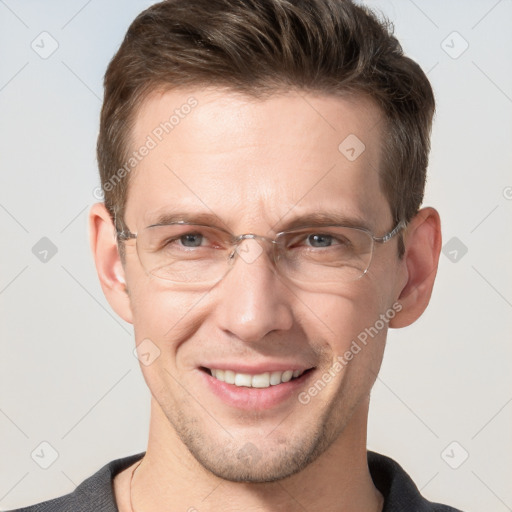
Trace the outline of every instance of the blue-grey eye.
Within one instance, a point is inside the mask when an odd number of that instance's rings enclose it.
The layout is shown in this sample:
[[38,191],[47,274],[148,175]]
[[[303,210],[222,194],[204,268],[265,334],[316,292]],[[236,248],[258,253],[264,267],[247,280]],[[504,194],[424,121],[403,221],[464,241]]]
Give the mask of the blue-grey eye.
[[310,246],[315,247],[328,247],[332,245],[333,239],[332,235],[323,234],[312,234],[307,237],[307,241]]
[[203,239],[203,235],[202,235],[198,233],[190,233],[183,235],[179,238],[183,246],[188,247],[198,247],[202,245]]

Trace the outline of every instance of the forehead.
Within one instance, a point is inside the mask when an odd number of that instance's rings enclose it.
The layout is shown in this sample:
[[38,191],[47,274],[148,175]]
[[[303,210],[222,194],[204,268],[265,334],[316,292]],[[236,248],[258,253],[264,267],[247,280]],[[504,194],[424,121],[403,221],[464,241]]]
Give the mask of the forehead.
[[262,229],[293,220],[296,216],[334,212],[341,217],[366,219],[376,229],[391,223],[389,206],[380,188],[381,148],[381,115],[373,103],[360,97],[336,97],[292,91],[258,99],[218,89],[184,90],[151,94],[139,109],[132,134],[131,149],[138,154],[138,162],[130,177],[125,217],[128,225],[135,223],[139,228],[164,214],[177,212],[214,214],[235,231],[239,227]]

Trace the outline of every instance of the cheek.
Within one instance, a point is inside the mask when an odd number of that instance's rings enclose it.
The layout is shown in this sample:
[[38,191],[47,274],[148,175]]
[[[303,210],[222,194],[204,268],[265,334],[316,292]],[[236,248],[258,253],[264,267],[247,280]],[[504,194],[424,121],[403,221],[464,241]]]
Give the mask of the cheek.
[[326,381],[331,391],[321,395],[320,399],[332,413],[339,416],[338,420],[342,422],[363,398],[369,394],[380,368],[384,351],[388,323],[380,318],[388,310],[384,305],[388,300],[383,293],[376,293],[377,288],[369,279],[364,282],[358,282],[356,286],[335,294],[318,294],[302,300],[307,306],[304,310],[304,319],[302,326],[309,341],[322,345],[317,348],[325,354],[317,379],[306,392],[307,397],[315,397]]
[[[159,289],[157,283],[149,282],[132,288],[132,298],[133,324],[138,356],[143,376],[150,390],[160,403],[169,400],[178,400],[183,391],[181,386],[187,386],[183,376],[184,363],[181,348],[185,347],[185,352],[190,351],[189,340],[194,340],[196,333],[204,321],[206,315],[202,300],[204,294],[186,293]],[[192,343],[192,347],[200,348],[196,344]]]
[[334,356],[343,354],[354,340],[372,326],[386,310],[389,297],[373,283],[368,278],[365,282],[359,281],[353,287],[334,293],[312,294],[302,299],[303,310],[296,316],[303,319],[303,328],[309,340],[323,339]]
[[204,320],[206,314],[204,309],[205,293],[189,292],[177,292],[169,289],[166,285],[146,277],[139,279],[136,284],[131,286],[130,295],[133,317],[133,323],[136,343],[138,344],[147,339],[156,345],[161,352],[157,366],[165,363],[168,367],[168,362],[173,360],[178,349],[182,343],[193,336]]
[[133,319],[135,338],[137,344],[146,338],[154,339],[156,343],[161,344],[163,339],[168,339],[174,330],[179,330],[187,317],[191,313],[201,297],[200,294],[188,292],[177,292],[171,289],[168,283],[147,274],[140,265],[137,255],[132,247],[132,254],[127,254],[125,271]]

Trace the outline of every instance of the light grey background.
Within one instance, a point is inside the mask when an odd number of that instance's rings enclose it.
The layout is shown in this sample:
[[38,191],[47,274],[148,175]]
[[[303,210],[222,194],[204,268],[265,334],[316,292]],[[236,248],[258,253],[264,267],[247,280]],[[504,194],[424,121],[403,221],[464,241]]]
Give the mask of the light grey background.
[[[94,269],[87,238],[87,213],[98,185],[95,148],[102,91],[102,75],[133,17],[152,1],[48,0],[0,0],[0,152],[1,162],[0,217],[2,237],[0,284],[1,330],[0,393],[0,508],[9,509],[65,494],[111,459],[145,450],[148,429],[149,395],[134,356],[131,327],[115,316],[103,296]],[[426,497],[468,510],[512,511],[512,378],[511,374],[512,294],[512,171],[512,0],[445,0],[375,0],[367,4],[379,8],[389,16],[407,53],[422,65],[434,87],[438,103],[426,204],[436,206],[442,215],[445,247],[431,304],[425,315],[414,326],[390,333],[383,367],[373,392],[368,447],[393,457],[408,471]],[[33,246],[46,236],[58,250],[41,261],[47,246]],[[56,43],[58,47],[52,55],[46,55]]]

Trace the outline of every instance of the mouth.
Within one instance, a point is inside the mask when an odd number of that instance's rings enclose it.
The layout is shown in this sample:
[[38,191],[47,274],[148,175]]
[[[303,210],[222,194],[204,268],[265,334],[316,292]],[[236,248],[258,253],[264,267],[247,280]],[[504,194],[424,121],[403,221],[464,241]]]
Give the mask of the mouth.
[[291,362],[279,362],[248,364],[239,361],[233,364],[226,361],[197,367],[203,385],[224,404],[235,409],[251,411],[275,410],[292,405],[298,394],[309,385],[310,379],[314,378],[314,374],[317,367]]
[[227,370],[201,367],[201,370],[207,373],[215,379],[219,381],[239,387],[256,388],[262,389],[296,380],[306,373],[314,368],[303,370],[295,370],[291,369],[282,371],[268,371],[256,374],[240,373],[233,370]]

